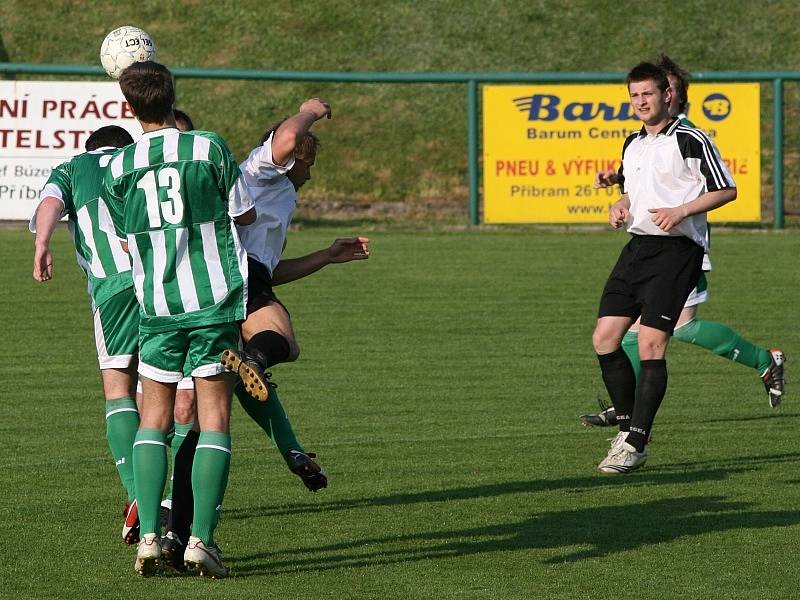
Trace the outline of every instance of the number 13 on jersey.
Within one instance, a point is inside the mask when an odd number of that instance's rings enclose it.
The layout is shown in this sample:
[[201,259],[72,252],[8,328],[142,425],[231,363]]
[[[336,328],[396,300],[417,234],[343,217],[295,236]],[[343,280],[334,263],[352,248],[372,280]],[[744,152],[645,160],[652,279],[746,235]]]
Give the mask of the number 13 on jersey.
[[[164,167],[157,172],[152,170],[147,172],[137,183],[137,188],[142,190],[145,195],[149,224],[153,228],[162,228],[162,219],[171,224],[181,224],[184,213],[183,199],[180,192],[181,180],[177,169],[170,167]],[[160,191],[162,196],[166,195],[167,199],[159,201]]]

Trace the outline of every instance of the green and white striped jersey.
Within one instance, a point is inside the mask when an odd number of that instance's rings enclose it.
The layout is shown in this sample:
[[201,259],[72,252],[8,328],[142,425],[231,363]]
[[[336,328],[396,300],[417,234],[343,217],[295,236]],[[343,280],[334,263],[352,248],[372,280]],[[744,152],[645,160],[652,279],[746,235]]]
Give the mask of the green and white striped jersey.
[[126,237],[133,266],[134,287],[141,309],[140,329],[146,333],[199,327],[242,320],[245,316],[247,269],[246,255],[240,244],[231,219],[248,211],[254,204],[239,180],[241,172],[225,142],[213,132],[180,132],[172,127],[146,133],[138,141],[115,154],[106,173],[104,194],[119,232]]
[[[77,261],[88,278],[88,291],[95,306],[133,285],[130,260],[117,238],[110,211],[101,197],[105,172],[116,148],[101,148],[75,157],[55,167],[40,194],[40,200],[49,197],[58,198],[63,204],[62,216],[68,216],[68,228],[75,244]],[[29,227],[32,232],[36,232],[36,214],[34,213]]]

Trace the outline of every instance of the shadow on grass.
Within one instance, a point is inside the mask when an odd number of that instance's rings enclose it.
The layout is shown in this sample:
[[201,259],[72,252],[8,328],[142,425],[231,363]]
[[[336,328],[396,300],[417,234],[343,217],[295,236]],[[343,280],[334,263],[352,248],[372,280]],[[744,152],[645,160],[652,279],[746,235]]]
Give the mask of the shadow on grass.
[[243,576],[356,568],[498,552],[543,550],[549,555],[539,560],[542,564],[561,564],[602,557],[657,544],[668,543],[683,537],[740,529],[759,529],[800,524],[800,514],[796,511],[750,511],[751,504],[729,501],[723,496],[694,496],[659,500],[643,503],[546,512],[518,522],[457,530],[439,530],[395,536],[377,537],[357,540],[353,542],[287,550],[279,553],[263,553],[229,558],[235,576]]
[[274,516],[323,513],[363,508],[387,507],[423,503],[434,503],[493,497],[515,494],[560,491],[571,493],[585,493],[597,488],[623,485],[628,488],[656,485],[685,484],[723,480],[734,474],[751,470],[770,463],[800,460],[800,453],[739,457],[723,460],[711,460],[703,462],[677,463],[661,465],[623,477],[610,477],[598,475],[558,479],[524,480],[477,486],[396,494],[385,496],[356,498],[330,501],[226,508],[224,514],[226,519],[245,519]]
[[263,517],[317,513],[324,513],[361,508],[374,508],[380,506],[400,506],[410,504],[445,502],[540,492],[564,491],[568,493],[584,493],[596,488],[619,486],[630,488],[643,486],[694,483],[702,481],[721,481],[738,470],[721,468],[700,471],[678,472],[667,473],[656,470],[645,471],[625,477],[605,477],[599,474],[588,477],[573,477],[562,479],[550,479],[515,481],[486,485],[381,496],[323,502],[225,508],[225,519],[250,519],[254,517]]
[[728,422],[733,423],[749,422],[767,420],[794,419],[796,420],[799,416],[795,413],[774,413],[770,414],[766,414],[738,417],[700,419],[693,422],[696,423],[724,423]]
[[768,464],[793,463],[797,463],[800,458],[800,452],[791,452],[789,453],[758,455],[753,455],[723,458],[715,458],[704,461],[693,459],[689,462],[681,463],[669,463],[660,465],[655,469],[664,470],[668,470],[676,468],[692,468],[696,469],[709,468],[720,468],[729,473],[753,470],[763,467]]

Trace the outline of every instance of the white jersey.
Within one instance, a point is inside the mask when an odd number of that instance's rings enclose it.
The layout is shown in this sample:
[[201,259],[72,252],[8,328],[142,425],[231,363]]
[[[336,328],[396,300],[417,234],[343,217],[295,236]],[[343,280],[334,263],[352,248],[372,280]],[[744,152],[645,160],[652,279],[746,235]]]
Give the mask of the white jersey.
[[657,135],[649,135],[643,125],[641,130],[630,135],[624,143],[621,176],[621,187],[630,197],[630,216],[627,231],[636,235],[685,236],[707,250],[706,232],[707,228],[706,213],[701,213],[688,217],[667,233],[652,222],[650,209],[666,207],[677,207],[692,201],[707,192],[728,188],[735,188],[735,184],[713,141],[701,130],[683,125],[678,119],[672,119]]
[[271,146],[274,134],[264,144],[252,150],[248,157],[240,166],[247,189],[254,202],[257,215],[255,223],[245,226],[237,226],[240,240],[248,256],[266,266],[271,275],[279,261],[284,248],[288,229],[296,206],[296,192],[286,173],[294,164],[294,156],[283,166],[274,164]]

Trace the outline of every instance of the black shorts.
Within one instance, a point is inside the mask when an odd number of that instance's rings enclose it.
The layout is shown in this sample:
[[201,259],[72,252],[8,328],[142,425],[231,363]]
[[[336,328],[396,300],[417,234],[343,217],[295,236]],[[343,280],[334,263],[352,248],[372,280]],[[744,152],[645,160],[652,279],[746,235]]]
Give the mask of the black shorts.
[[702,272],[703,248],[685,236],[648,236],[634,235],[630,242],[624,247],[610,275],[602,294],[598,316],[625,316],[635,319],[641,316],[641,324],[653,328],[672,333],[689,294],[697,284]]
[[248,256],[248,289],[247,314],[250,315],[259,309],[274,303],[280,304],[289,315],[285,306],[277,297],[272,288],[272,280],[269,271],[265,265]]

